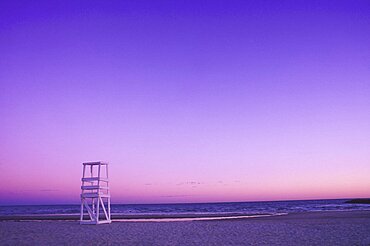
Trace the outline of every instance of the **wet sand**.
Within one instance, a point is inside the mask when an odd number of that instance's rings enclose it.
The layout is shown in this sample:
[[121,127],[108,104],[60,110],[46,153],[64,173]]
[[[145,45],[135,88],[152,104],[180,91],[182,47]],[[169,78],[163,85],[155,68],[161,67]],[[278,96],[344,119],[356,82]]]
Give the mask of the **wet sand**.
[[[162,221],[188,219],[186,220],[199,219],[220,219],[225,216],[230,217],[258,217],[271,216],[271,214],[252,214],[238,213],[216,214],[208,214],[173,214],[169,215],[163,214],[112,214],[112,220],[117,221],[122,221],[129,220],[127,221],[154,220]],[[25,220],[29,221],[36,220],[74,220],[76,221],[80,219],[80,214],[31,214],[29,215],[0,215],[0,221],[23,221]],[[87,215],[85,215],[84,219],[87,220],[89,219]],[[101,218],[105,215],[101,214]]]
[[99,225],[80,225],[75,221],[0,221],[0,245],[7,245],[370,245],[370,211],[350,211],[345,212],[312,212],[266,217],[227,220],[195,221],[163,222],[115,222],[111,224]]

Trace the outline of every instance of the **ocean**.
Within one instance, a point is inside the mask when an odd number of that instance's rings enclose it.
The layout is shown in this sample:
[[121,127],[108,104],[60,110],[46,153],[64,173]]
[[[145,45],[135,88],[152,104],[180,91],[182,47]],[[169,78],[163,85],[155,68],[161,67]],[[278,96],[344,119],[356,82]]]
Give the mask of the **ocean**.
[[[153,216],[160,216],[169,218],[184,215],[189,215],[203,217],[209,215],[228,216],[237,214],[242,215],[276,214],[289,213],[317,211],[343,211],[366,210],[370,210],[370,204],[349,204],[344,202],[348,199],[338,199],[334,200],[307,200],[285,201],[255,202],[233,202],[211,203],[195,203],[173,204],[111,204],[111,212],[113,216],[116,215],[131,216],[136,215],[148,217]],[[80,205],[29,205],[7,206],[0,206],[0,216],[25,215],[78,215],[80,211]]]

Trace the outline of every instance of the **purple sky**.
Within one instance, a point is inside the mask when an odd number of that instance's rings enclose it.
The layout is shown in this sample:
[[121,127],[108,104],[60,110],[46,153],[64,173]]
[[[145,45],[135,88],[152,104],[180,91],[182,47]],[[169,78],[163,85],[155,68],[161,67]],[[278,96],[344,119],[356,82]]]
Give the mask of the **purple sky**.
[[108,3],[104,1],[56,2],[0,1],[0,204],[28,204],[79,203],[82,161],[103,160],[110,162],[112,203],[132,203],[234,201],[355,197],[370,197],[370,1],[120,1]]

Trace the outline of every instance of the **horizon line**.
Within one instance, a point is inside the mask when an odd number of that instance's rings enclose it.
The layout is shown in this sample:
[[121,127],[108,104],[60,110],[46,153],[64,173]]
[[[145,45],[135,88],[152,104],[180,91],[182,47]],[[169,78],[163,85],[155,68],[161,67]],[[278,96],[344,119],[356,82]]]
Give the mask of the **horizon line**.
[[[370,197],[355,197],[347,198],[349,197],[345,198],[339,198],[317,199],[297,199],[275,200],[265,200],[243,201],[232,201],[226,202],[228,201],[210,202],[179,202],[167,203],[169,202],[163,203],[111,203],[111,205],[166,205],[187,204],[210,204],[231,203],[248,203],[269,202],[278,202],[299,201],[310,201],[331,200],[341,200],[362,199],[370,199]],[[76,205],[80,206],[82,204],[78,203],[61,203],[59,204],[10,204],[6,205],[4,204],[0,204],[0,207],[9,206],[55,206],[72,205]]]

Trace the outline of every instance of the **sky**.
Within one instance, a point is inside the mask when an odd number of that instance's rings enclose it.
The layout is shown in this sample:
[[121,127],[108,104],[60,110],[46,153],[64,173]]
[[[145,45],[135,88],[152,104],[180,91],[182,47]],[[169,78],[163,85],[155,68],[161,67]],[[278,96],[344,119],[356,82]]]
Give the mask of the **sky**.
[[80,188],[83,162],[101,160],[109,162],[112,203],[173,203],[370,197],[370,2],[356,1],[108,1],[0,1],[0,204],[60,204],[79,203]]

